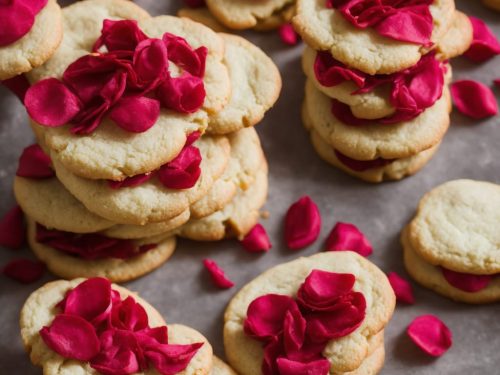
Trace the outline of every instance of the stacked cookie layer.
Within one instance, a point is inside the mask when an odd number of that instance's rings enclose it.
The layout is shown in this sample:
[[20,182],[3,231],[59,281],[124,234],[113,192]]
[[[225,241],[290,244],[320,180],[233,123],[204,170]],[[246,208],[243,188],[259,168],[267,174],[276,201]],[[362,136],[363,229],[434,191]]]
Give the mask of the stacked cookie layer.
[[[257,134],[253,128],[277,99],[281,88],[281,78],[275,65],[260,49],[240,37],[216,33],[204,26],[189,20],[169,16],[151,17],[135,4],[124,0],[86,0],[63,9],[64,38],[53,58],[28,76],[32,86],[27,93],[25,102],[40,148],[25,149],[15,183],[15,191],[18,202],[29,217],[30,243],[34,251],[54,273],[64,278],[105,276],[114,281],[125,281],[149,272],[167,260],[175,249],[175,235],[201,240],[217,240],[231,236],[242,237],[258,222],[258,213],[267,197],[267,163]],[[45,162],[48,173],[36,174]],[[123,246],[130,251],[120,252],[115,249]]]
[[[450,99],[447,85],[451,78],[451,70],[447,60],[466,51],[472,39],[472,28],[467,16],[456,10],[452,0],[423,1],[420,5],[410,6],[396,2],[387,13],[379,12],[375,3],[354,9],[351,1],[298,0],[297,13],[293,20],[294,26],[307,44],[303,54],[302,65],[307,78],[303,111],[303,123],[310,132],[312,144],[322,159],[350,174],[367,181],[397,180],[417,172],[428,162],[437,149],[449,125]],[[406,17],[414,23],[411,27],[400,21]]]

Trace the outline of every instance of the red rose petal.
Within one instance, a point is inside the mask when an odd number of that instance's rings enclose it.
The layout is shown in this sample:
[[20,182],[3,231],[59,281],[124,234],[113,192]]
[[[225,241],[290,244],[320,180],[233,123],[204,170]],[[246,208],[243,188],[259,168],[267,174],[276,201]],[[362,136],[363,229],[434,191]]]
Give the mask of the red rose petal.
[[51,349],[65,358],[87,361],[91,360],[94,356],[98,354],[100,346],[99,340],[93,326],[81,317],[63,314],[60,314],[55,317],[50,326],[43,327],[40,331],[40,335],[47,346]]
[[330,368],[330,362],[326,359],[317,360],[306,363],[297,362],[284,358],[278,358],[277,363],[280,375],[328,375]]
[[233,287],[234,283],[226,277],[224,271],[219,267],[215,261],[208,259],[204,259],[203,262],[204,266],[208,271],[213,282],[216,286],[222,289],[227,289]]
[[39,81],[27,90],[25,98],[25,105],[30,117],[34,119],[39,124],[50,127],[55,127],[64,125],[71,121],[81,109],[81,103],[77,96],[60,81],[54,78],[50,78]]
[[146,357],[152,364],[156,370],[162,374],[177,374],[186,369],[192,359],[203,345],[203,343],[192,343],[194,344],[182,345],[158,345],[152,348],[150,348],[144,353]]
[[283,323],[283,339],[286,355],[293,355],[300,351],[304,344],[305,338],[306,327],[307,323],[297,306],[292,304],[289,310],[286,312]]
[[451,86],[451,93],[455,107],[462,113],[467,116],[476,119],[481,119],[496,115],[498,112],[498,105],[495,97],[491,89],[482,83],[470,80],[455,81]]
[[3,1],[0,5],[0,24],[3,26],[0,29],[0,46],[5,46],[13,43],[21,38],[29,32],[34,24],[35,18],[42,8],[47,4],[47,0],[19,0],[15,1]]
[[29,82],[24,74],[21,74],[6,80],[0,81],[0,83],[10,90],[13,93],[24,103],[24,100],[26,93],[30,86]]
[[366,257],[372,254],[372,246],[368,240],[360,230],[354,225],[350,223],[338,222],[331,231],[326,241],[326,249],[329,251],[335,251],[350,250]]
[[172,189],[187,189],[193,187],[198,180],[201,174],[201,170],[200,166],[202,159],[201,154],[198,148],[194,146],[186,146],[175,159],[161,167],[158,173],[158,177],[161,183],[166,187]]
[[205,5],[205,0],[184,0],[184,2],[187,6],[191,8],[195,8],[204,7]]
[[108,180],[108,186],[113,189],[116,189],[128,187],[134,187],[139,186],[151,179],[155,174],[153,173],[145,173],[147,174],[142,174],[130,177],[128,177],[121,181],[116,181]]
[[350,107],[346,104],[339,101],[335,99],[331,98],[331,112],[335,118],[344,124],[352,126],[360,126],[369,124],[374,122],[373,121],[364,119],[360,119],[354,116]]
[[123,330],[136,331],[142,330],[148,328],[148,315],[144,308],[131,297],[129,296],[123,301],[117,304],[113,304],[111,315],[111,322],[114,328]]
[[134,51],[137,45],[142,41],[148,38],[147,35],[142,32],[138,26],[137,21],[133,20],[117,20],[119,21],[104,19],[101,35],[94,45],[93,47],[93,51],[97,51],[100,47],[105,46],[108,51]]
[[267,252],[272,246],[268,235],[265,229],[262,225],[258,223],[248,233],[240,242],[244,248],[250,252]]
[[141,133],[146,131],[156,123],[160,113],[160,104],[158,100],[142,96],[140,97],[129,97],[120,99],[111,110],[109,113],[110,119],[114,121],[118,126],[127,131],[135,133]]
[[487,288],[493,278],[493,275],[477,275],[457,272],[441,267],[441,270],[444,277],[449,284],[456,288],[470,293],[474,293]]
[[189,133],[187,137],[186,138],[185,147],[188,146],[190,146],[201,137],[201,133],[199,131],[196,131]]
[[359,87],[362,87],[365,81],[365,74],[357,70],[348,68],[342,63],[334,59],[332,55],[327,51],[317,52],[314,64],[314,70],[316,78],[323,86],[330,87],[338,85],[346,81],[351,81]]
[[20,157],[16,175],[22,177],[40,179],[53,177],[55,173],[51,166],[51,158],[43,151],[39,145],[33,143],[33,145],[26,147],[23,151]]
[[299,40],[298,35],[291,24],[290,23],[286,23],[280,26],[278,31],[281,39],[284,44],[292,46],[297,44]]
[[484,21],[472,16],[468,16],[473,26],[473,40],[469,50],[464,53],[464,56],[477,63],[483,62],[492,58],[500,53],[500,44],[494,34],[486,24]]
[[397,301],[403,302],[409,304],[415,304],[415,299],[413,293],[413,289],[410,283],[405,279],[400,276],[394,272],[388,273],[388,279],[396,296]]
[[414,319],[407,329],[407,333],[414,343],[426,353],[435,357],[443,355],[452,345],[452,334],[448,327],[438,318],[432,315],[424,315]]
[[5,266],[3,270],[3,274],[8,277],[21,283],[26,284],[32,283],[38,280],[42,277],[45,270],[45,265],[39,261],[35,261],[27,259],[17,259],[10,262]]
[[184,38],[169,33],[165,33],[162,38],[162,39],[166,46],[168,51],[168,59],[187,72],[195,77],[202,78],[205,72],[206,58],[208,54],[208,49],[202,46],[194,50]]
[[495,79],[494,82],[495,85],[499,87],[500,87],[500,77],[499,79]]
[[[101,349],[98,355],[91,359],[90,366],[102,374],[111,375],[116,375],[131,374],[139,372],[140,368],[137,354],[142,353],[135,335],[131,332],[120,330],[116,330],[110,329],[101,334],[100,339],[100,343]],[[144,366],[146,369],[147,365],[145,362]]]
[[338,160],[343,164],[353,171],[358,171],[360,172],[383,167],[388,165],[392,163],[398,159],[389,159],[379,158],[371,160],[357,160],[349,157],[343,154],[339,151],[334,149],[335,154]]
[[26,230],[24,220],[24,215],[20,206],[16,205],[5,214],[0,221],[0,246],[6,247],[12,249],[17,249],[21,248],[24,244],[26,237]]
[[139,86],[144,87],[144,91],[149,91],[155,89],[163,81],[167,78],[168,70],[168,57],[167,49],[163,41],[159,39],[150,38],[140,42],[137,46],[134,53],[133,62],[134,72],[136,73]]
[[313,243],[318,238],[321,228],[321,218],[319,210],[317,206],[309,196],[303,196],[298,201],[291,205],[287,212],[285,220],[285,240],[289,249],[301,249]]
[[156,93],[158,98],[164,107],[183,113],[191,113],[195,112],[201,108],[204,102],[206,94],[203,81],[202,79],[186,73],[183,76],[175,78],[168,78],[159,86]]

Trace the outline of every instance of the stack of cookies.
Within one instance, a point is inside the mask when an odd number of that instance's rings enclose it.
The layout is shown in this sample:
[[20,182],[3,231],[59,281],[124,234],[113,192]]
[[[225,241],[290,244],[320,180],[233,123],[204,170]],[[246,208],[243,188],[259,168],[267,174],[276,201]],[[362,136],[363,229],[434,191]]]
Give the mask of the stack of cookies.
[[277,99],[281,88],[281,78],[275,65],[260,49],[240,37],[217,33],[198,23],[170,16],[152,17],[132,2],[121,0],[86,0],[63,8],[63,41],[51,60],[26,75],[32,85],[26,94],[25,103],[38,144],[26,148],[20,160],[14,188],[17,200],[29,219],[29,242],[34,252],[56,274],[64,278],[104,276],[114,281],[126,281],[151,271],[167,260],[174,250],[176,235],[196,240],[218,240],[228,237],[243,237],[257,222],[267,195],[267,163],[257,134],[253,128]]
[[370,182],[401,179],[419,171],[433,156],[449,126],[450,97],[447,85],[451,78],[451,70],[447,60],[467,51],[472,39],[472,26],[467,16],[455,9],[454,0],[425,0],[413,2],[389,1],[384,7],[377,2],[359,2],[344,0],[298,0],[297,13],[293,20],[294,27],[307,44],[303,54],[302,65],[307,78],[303,111],[303,123],[310,133],[314,148],[324,160],[349,174]]

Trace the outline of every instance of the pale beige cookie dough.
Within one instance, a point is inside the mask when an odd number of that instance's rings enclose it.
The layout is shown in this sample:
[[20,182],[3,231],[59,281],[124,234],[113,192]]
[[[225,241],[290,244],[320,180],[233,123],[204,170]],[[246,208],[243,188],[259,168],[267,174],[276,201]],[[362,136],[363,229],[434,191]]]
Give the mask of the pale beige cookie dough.
[[63,34],[61,10],[56,0],[48,0],[46,6],[36,15],[34,23],[30,31],[18,40],[8,45],[0,46],[0,80],[5,80],[27,72],[43,64],[52,56],[62,40]]
[[209,190],[214,183],[223,173],[229,160],[230,146],[227,137],[210,137],[204,136],[194,144],[200,149],[202,159],[201,166],[201,175],[195,185],[189,189],[168,189],[159,181],[158,177],[154,177],[140,185],[135,187],[115,189],[110,188],[107,180],[92,180],[83,178],[71,173],[61,164],[53,158],[53,163],[57,176],[66,188],[92,212],[111,221],[121,224],[141,225],[166,221],[182,213],[193,203],[202,198]]
[[184,145],[188,134],[195,131],[204,131],[208,124],[208,114],[212,114],[223,108],[229,99],[231,89],[227,69],[223,63],[224,51],[224,42],[216,33],[201,24],[185,19],[169,16],[151,17],[139,7],[131,2],[123,0],[86,0],[67,6],[63,11],[64,37],[61,45],[51,60],[27,76],[32,83],[48,77],[60,78],[67,66],[78,58],[91,52],[92,46],[101,33],[103,19],[134,19],[139,21],[139,25],[144,32],[151,37],[161,37],[166,31],[185,38],[193,48],[206,46],[209,52],[207,58],[204,80],[206,93],[206,98],[202,109],[192,114],[186,115],[173,111],[162,109],[156,124],[144,133],[133,133],[123,130],[106,117],[99,126],[91,135],[75,135],[70,132],[70,125],[54,128],[32,124],[41,141],[52,151],[53,158],[57,160],[73,173],[89,179],[105,179],[120,180],[126,177],[151,171],[176,157]]
[[451,27],[442,37],[437,46],[437,57],[442,60],[450,59],[461,55],[469,49],[473,39],[473,30],[472,25],[467,15],[459,11],[455,11],[455,15]]
[[237,373],[227,364],[217,357],[215,355],[213,358],[213,366],[211,375],[237,375]]
[[401,234],[401,241],[404,253],[404,263],[407,271],[413,279],[423,286],[432,290],[444,296],[457,301],[474,304],[490,303],[500,301],[500,275],[493,278],[487,287],[479,291],[473,293],[464,291],[449,284],[443,275],[439,267],[432,265],[419,256],[412,246],[408,237],[408,231],[406,228]]
[[412,247],[419,256],[428,263],[435,266],[442,266],[453,271],[474,274],[495,274],[500,273],[500,185],[488,182],[469,180],[453,180],[445,183],[428,192],[420,201],[415,217],[409,225],[409,240]]
[[385,359],[385,349],[384,345],[381,345],[371,354],[363,361],[360,367],[355,370],[347,372],[330,372],[331,375],[374,375],[379,374],[383,367]]
[[482,0],[483,4],[488,7],[494,10],[499,11],[500,11],[500,0]]
[[[77,374],[82,375],[96,375],[96,371],[91,368],[89,364],[74,360],[67,360],[48,348],[38,332],[45,326],[49,326],[57,313],[57,305],[65,296],[68,291],[86,280],[81,278],[69,281],[59,280],[50,282],[33,292],[26,301],[20,313],[21,338],[24,346],[33,364],[42,368],[45,375]],[[212,369],[213,353],[212,348],[205,337],[195,330],[189,327],[177,324],[168,324],[168,331],[169,344],[189,344],[199,342],[204,343],[190,362],[187,368],[177,375],[209,375]],[[147,302],[138,296],[138,294],[120,286],[113,284],[112,288],[120,293],[122,299],[132,296],[147,312],[149,323],[152,328],[166,325],[165,321],[158,311]]]
[[178,9],[177,16],[187,18],[200,23],[208,27],[217,32],[228,32],[228,29],[218,21],[206,7],[202,7],[194,8],[187,7]]
[[[325,0],[297,0],[297,14],[293,19],[294,27],[308,45],[317,50],[327,50],[331,52],[335,59],[340,61],[349,66],[371,74],[387,74],[396,72],[412,66],[418,62],[422,55],[428,52],[428,48],[419,45],[397,41],[381,36],[374,30],[370,28],[364,29],[358,29],[343,17],[337,10],[327,8]],[[452,24],[455,7],[454,0],[435,0],[430,7],[434,22],[433,33],[431,39],[436,44]]]
[[372,124],[357,126],[352,126],[339,122],[331,112],[331,99],[318,90],[309,79],[306,84],[305,106],[311,123],[305,122],[305,125],[314,128],[325,141],[342,153],[354,159],[361,160],[373,160],[379,157],[390,159],[405,158],[416,154],[432,147],[439,143],[448,129],[450,122],[449,113],[451,106],[449,91],[446,87],[442,96],[434,105],[412,120],[395,124]]
[[261,121],[266,111],[272,107],[278,98],[282,85],[281,77],[278,69],[272,60],[259,48],[242,37],[228,34],[219,34],[225,42],[226,47],[224,61],[228,69],[232,86],[232,90],[229,102],[221,111],[209,117],[208,133],[215,134],[225,134],[236,131],[245,127],[251,127]]
[[349,335],[341,339],[343,343],[337,347],[336,352],[350,353],[350,355],[340,357],[335,355],[336,339],[330,341],[322,354],[331,361],[330,373],[353,371],[360,367],[369,353],[370,343],[369,338],[382,331],[390,319],[395,308],[395,297],[392,289],[384,273],[368,260],[353,252],[347,251],[340,252],[325,252],[276,266],[263,273],[245,286],[233,297],[226,310],[224,320],[224,343],[227,357],[229,362],[237,372],[243,375],[253,375],[260,374],[263,355],[262,343],[247,336],[243,330],[243,325],[249,304],[256,298],[266,294],[273,293],[294,296],[300,286],[313,269],[317,269],[331,272],[350,273],[356,276],[355,290],[363,293],[367,303],[366,316],[359,328]]

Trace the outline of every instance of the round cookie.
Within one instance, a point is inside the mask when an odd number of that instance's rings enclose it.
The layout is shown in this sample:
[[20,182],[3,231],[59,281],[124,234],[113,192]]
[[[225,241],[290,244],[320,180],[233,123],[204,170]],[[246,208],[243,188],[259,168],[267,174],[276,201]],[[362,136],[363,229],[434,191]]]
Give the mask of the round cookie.
[[233,132],[245,127],[253,126],[261,121],[266,111],[272,107],[278,98],[282,87],[281,77],[278,69],[272,60],[259,48],[242,37],[228,34],[219,34],[225,42],[226,47],[224,61],[228,69],[232,86],[232,91],[228,104],[219,112],[210,116],[207,132],[211,134],[225,134]]
[[193,203],[202,198],[209,190],[217,178],[222,175],[229,160],[230,146],[226,137],[203,137],[194,144],[199,148],[202,156],[202,161],[200,166],[202,173],[196,184],[190,189],[177,190],[165,188],[156,176],[136,187],[112,189],[105,180],[92,180],[83,178],[71,173],[61,164],[53,158],[53,163],[57,176],[66,188],[92,212],[111,221],[121,224],[143,225],[151,223],[166,221],[182,213]]
[[358,369],[352,371],[346,372],[334,372],[329,374],[336,375],[374,375],[379,374],[383,367],[385,359],[385,349],[384,345],[381,345],[371,354],[366,358]]
[[494,10],[499,11],[500,11],[500,0],[482,0],[483,4],[488,7]]
[[440,269],[421,258],[413,248],[408,237],[408,230],[406,229],[401,232],[401,242],[403,247],[405,268],[412,278],[420,284],[444,296],[457,301],[474,304],[492,303],[500,300],[500,276],[494,277],[488,286],[483,289],[473,293],[464,291],[455,287],[448,283]]
[[195,131],[203,132],[208,124],[208,114],[214,113],[222,109],[229,99],[231,89],[227,69],[223,63],[224,51],[224,42],[216,33],[204,26],[189,20],[170,16],[163,16],[152,18],[144,11],[132,2],[123,0],[86,0],[71,5],[63,9],[64,41],[49,62],[29,73],[28,78],[32,82],[51,77],[60,78],[67,66],[78,58],[91,52],[93,44],[100,35],[103,19],[137,19],[140,27],[149,37],[161,37],[163,33],[168,32],[185,38],[193,48],[204,46],[208,47],[208,53],[204,78],[206,98],[202,109],[192,114],[186,115],[173,111],[162,109],[156,124],[143,133],[133,133],[123,130],[106,117],[91,135],[83,136],[71,133],[69,125],[53,128],[32,124],[41,140],[51,150],[52,157],[57,160],[73,173],[89,179],[104,179],[121,180],[127,177],[149,172],[168,162],[178,155],[185,143],[187,135]]
[[237,373],[228,365],[220,359],[218,357],[214,356],[213,358],[213,362],[212,375],[237,375]]
[[459,11],[455,11],[453,22],[449,30],[442,37],[437,46],[437,57],[444,61],[461,55],[469,49],[473,39],[473,30],[472,25],[467,15]]
[[202,24],[208,27],[217,32],[228,32],[228,29],[219,22],[206,7],[200,7],[194,8],[186,7],[178,10],[177,15],[178,17],[182,17],[190,19],[194,21]]
[[363,171],[356,171],[343,164],[337,157],[334,148],[327,144],[313,128],[311,131],[311,141],[316,151],[321,158],[330,164],[342,170],[350,175],[361,179],[368,182],[377,183],[390,180],[398,180],[413,175],[422,169],[429,161],[433,156],[439,147],[440,143],[426,150],[422,151],[416,155],[405,158],[395,160],[391,163],[382,167],[373,168]]
[[47,4],[40,11],[35,17],[34,23],[29,32],[11,44],[0,46],[0,80],[5,80],[30,71],[46,62],[53,54],[61,42],[63,35],[61,10],[56,0],[48,0]]
[[419,256],[428,263],[435,266],[442,266],[453,271],[474,274],[484,275],[500,273],[500,232],[497,227],[500,222],[500,185],[487,182],[470,180],[453,180],[445,183],[428,192],[420,201],[415,217],[409,225],[409,238],[411,246]]
[[354,290],[363,293],[367,303],[366,316],[359,328],[349,335],[342,338],[343,342],[339,351],[351,354],[340,358],[330,350],[336,345],[334,340],[329,342],[323,354],[329,353],[328,358],[331,364],[330,373],[353,371],[360,367],[369,352],[370,342],[368,338],[373,336],[382,331],[392,315],[395,305],[395,297],[391,287],[384,273],[368,260],[353,252],[348,251],[320,253],[306,258],[301,258],[275,267],[268,270],[243,287],[231,300],[226,310],[224,318],[224,344],[228,360],[235,370],[244,375],[259,375],[263,356],[262,344],[246,335],[243,330],[243,325],[249,304],[257,297],[271,293],[294,296],[302,283],[313,269],[342,273],[350,273],[356,276]]
[[[39,332],[42,327],[50,325],[55,316],[56,306],[65,296],[67,292],[85,280],[80,278],[69,281],[59,280],[48,283],[35,291],[28,297],[20,313],[21,338],[24,346],[33,364],[43,368],[43,373],[47,375],[68,374],[95,375],[96,373],[89,365],[75,360],[66,360],[48,348],[41,338]],[[189,327],[177,324],[168,324],[168,331],[169,344],[188,344],[198,342],[205,343],[191,360],[187,368],[177,375],[209,375],[212,367],[212,348],[205,337],[195,330]],[[158,311],[135,293],[123,287],[113,284],[112,288],[120,293],[122,299],[131,296],[144,308],[147,313],[150,327],[166,326],[165,321]]]
[[[428,53],[428,48],[415,44],[398,41],[381,36],[373,28],[358,29],[346,20],[339,11],[332,8],[328,8],[326,0],[298,0],[296,9],[297,13],[293,20],[296,31],[300,34],[306,43],[316,50],[325,50],[330,51],[334,58],[353,68],[358,69],[369,74],[388,74],[400,71],[416,64],[423,54]],[[452,24],[455,7],[453,0],[435,0],[430,9],[433,19],[433,30],[431,40],[436,44],[440,39]]]
[[440,142],[447,130],[450,122],[449,113],[451,109],[451,103],[448,89],[445,89],[442,96],[434,105],[412,120],[391,125],[371,124],[356,126],[347,125],[337,120],[331,112],[331,102],[329,98],[314,87],[311,81],[307,80],[306,85],[305,106],[311,123],[304,120],[306,126],[314,128],[325,141],[342,153],[356,160],[373,160],[378,158],[391,159],[405,158],[414,155],[431,147]]

